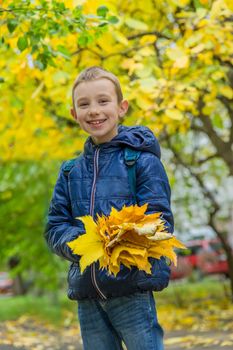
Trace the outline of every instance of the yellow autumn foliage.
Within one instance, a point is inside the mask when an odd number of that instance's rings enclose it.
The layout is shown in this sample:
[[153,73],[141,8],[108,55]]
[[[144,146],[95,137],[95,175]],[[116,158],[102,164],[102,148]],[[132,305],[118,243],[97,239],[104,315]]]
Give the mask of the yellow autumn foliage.
[[162,213],[145,214],[148,204],[141,206],[134,205],[126,207],[125,205],[119,212],[113,207],[109,216],[97,216],[96,223],[91,216],[86,216],[78,218],[84,224],[86,233],[74,240],[67,243],[73,253],[81,256],[80,263],[81,273],[92,263],[99,261],[100,268],[106,268],[109,272],[115,275],[119,272],[121,264],[129,268],[135,266],[139,269],[151,274],[151,265],[148,258],[159,258],[163,256],[169,258],[176,266],[176,255],[173,248],[186,248],[174,235],[167,232],[164,221],[161,217]]
[[[193,123],[193,119],[203,116],[197,107],[201,97],[204,104],[201,112],[210,118],[214,128],[217,117],[221,116],[222,132],[227,140],[230,135],[230,128],[224,127],[230,125],[229,104],[232,98],[232,89],[229,78],[233,55],[232,34],[232,0],[200,0],[197,5],[187,0],[167,0],[163,2],[155,2],[151,0],[139,1],[126,1],[106,0],[104,4],[109,9],[109,14],[119,17],[119,22],[103,28],[103,35],[98,36],[85,47],[81,47],[78,42],[79,32],[69,32],[65,37],[46,33],[46,41],[55,52],[59,46],[63,47],[71,54],[53,57],[56,66],[49,66],[43,72],[36,68],[37,53],[31,54],[31,46],[19,54],[17,47],[17,40],[28,27],[27,20],[22,26],[17,26],[12,33],[9,29],[9,20],[14,19],[10,11],[3,11],[2,16],[1,36],[9,44],[0,46],[0,110],[1,114],[0,129],[1,134],[0,143],[1,160],[4,162],[30,160],[60,159],[73,158],[75,152],[82,150],[85,136],[75,124],[70,115],[72,85],[77,75],[82,69],[92,65],[101,65],[118,76],[123,89],[124,97],[128,99],[131,107],[123,123],[128,126],[142,124],[150,127],[157,136],[165,130],[170,134],[179,132],[184,134]],[[100,0],[65,0],[60,2],[72,10],[75,6],[82,5],[84,13],[88,16],[92,29],[96,20],[94,15],[98,7],[103,4]],[[6,0],[3,7],[7,8],[13,1]],[[37,5],[38,1],[34,1],[30,6]]]

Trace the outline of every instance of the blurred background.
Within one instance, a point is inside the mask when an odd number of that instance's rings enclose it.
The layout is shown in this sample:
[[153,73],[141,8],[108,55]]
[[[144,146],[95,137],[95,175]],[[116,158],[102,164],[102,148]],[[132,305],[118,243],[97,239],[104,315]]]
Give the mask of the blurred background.
[[232,27],[233,9],[232,2],[227,0],[147,0],[143,1],[87,0],[48,1],[44,0],[0,1],[0,250],[0,349],[82,349],[76,314],[76,304],[66,299],[66,278],[68,263],[51,254],[44,241],[43,233],[49,203],[60,166],[64,160],[75,158],[81,151],[87,136],[70,117],[72,83],[82,69],[92,65],[101,65],[118,76],[130,105],[129,112],[123,121],[124,125],[147,125],[160,140],[163,161],[172,187],[172,208],[174,213],[177,237],[186,244],[187,250],[178,251],[178,268],[173,267],[169,289],[155,295],[160,320],[165,332],[166,349],[207,348],[233,347],[233,253],[233,110]]

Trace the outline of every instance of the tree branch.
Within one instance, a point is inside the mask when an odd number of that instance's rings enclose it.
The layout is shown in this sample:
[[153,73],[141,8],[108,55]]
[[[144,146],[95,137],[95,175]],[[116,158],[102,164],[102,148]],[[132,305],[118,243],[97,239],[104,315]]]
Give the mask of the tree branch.
[[233,66],[231,62],[229,61],[223,61],[219,56],[215,55],[213,55],[213,58],[217,60],[222,66],[226,66],[232,69],[233,69]]
[[[200,97],[197,108],[198,108],[199,113],[197,116],[198,119],[201,120],[203,126],[202,127],[202,132],[203,132],[208,136],[212,143],[215,147],[218,155],[224,160],[228,167],[231,175],[233,175],[233,152],[231,148],[229,146],[229,142],[226,142],[221,139],[214,129],[210,119],[208,116],[203,114],[202,109],[204,107],[204,103],[202,97]],[[200,129],[199,125],[196,129],[198,128]]]
[[228,100],[225,96],[220,96],[220,95],[216,97],[223,103],[223,104],[227,110],[229,115],[229,117],[231,121],[231,127],[230,131],[229,142],[228,141],[229,148],[231,148],[233,143],[233,110],[230,104],[229,98]]
[[100,54],[94,50],[89,48],[82,48],[78,49],[77,51],[75,51],[71,54],[72,56],[77,55],[78,55],[82,52],[84,51],[88,51],[90,52],[102,60],[103,58],[104,60],[104,56],[100,56],[102,55]]
[[199,174],[197,174],[191,169],[191,165],[186,163],[176,150],[170,139],[168,135],[167,136],[166,141],[176,160],[179,164],[187,169],[192,177],[194,177],[198,183],[203,193],[209,200],[211,204],[211,210],[208,211],[208,220],[207,224],[214,230],[217,236],[221,242],[224,249],[226,253],[229,266],[229,271],[231,287],[232,294],[231,297],[233,302],[233,264],[232,249],[227,240],[224,234],[225,232],[219,229],[218,225],[216,223],[216,215],[220,208],[220,207],[216,200],[211,191],[209,191]]
[[230,104],[230,101],[225,97],[221,95],[219,95],[218,94],[217,99],[221,101],[228,111],[230,117],[232,122],[233,122],[233,110]]
[[22,11],[30,11],[28,10],[33,11],[41,11],[41,9],[29,8],[18,8],[6,9],[1,7],[0,10],[0,12],[7,12]]
[[201,165],[209,161],[210,160],[211,160],[215,158],[219,157],[217,153],[216,153],[214,154],[213,154],[205,158],[201,159],[197,161],[198,165]]
[[157,41],[154,42],[154,47],[158,62],[159,67],[162,69],[163,64],[159,50],[159,49],[157,45]]
[[180,155],[176,150],[173,144],[172,144],[169,136],[168,135],[166,140],[169,148],[172,152],[178,163],[188,170],[191,176],[196,179],[197,182],[201,188],[203,192],[210,201],[213,209],[212,212],[215,213],[220,209],[219,205],[215,199],[212,192],[208,190],[199,174],[195,173],[191,168],[191,165],[184,161]]
[[72,55],[76,55],[82,52],[83,51],[88,51],[92,53],[97,56],[103,61],[111,57],[120,55],[123,56],[127,56],[130,52],[135,51],[137,51],[145,47],[152,46],[155,44],[153,43],[146,43],[146,44],[139,46],[132,47],[122,51],[111,53],[105,56],[103,56],[97,52],[92,49],[88,48],[82,48],[72,53]]
[[145,47],[151,46],[155,45],[152,43],[147,43],[145,44],[140,46],[136,46],[131,48],[129,48],[123,51],[117,52],[103,56],[103,59],[107,59],[111,57],[119,55],[126,56],[131,52],[133,51],[137,51]]
[[138,38],[148,35],[153,35],[159,38],[162,38],[170,40],[171,38],[166,35],[159,33],[161,32],[155,31],[148,31],[144,32],[141,32],[137,34],[131,35],[127,37],[128,40],[132,40]]

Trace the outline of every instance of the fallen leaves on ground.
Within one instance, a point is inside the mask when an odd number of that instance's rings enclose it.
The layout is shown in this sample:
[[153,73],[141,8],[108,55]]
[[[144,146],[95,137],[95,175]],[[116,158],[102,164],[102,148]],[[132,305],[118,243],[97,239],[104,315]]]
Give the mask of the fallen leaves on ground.
[[[78,326],[71,325],[67,327],[57,329],[50,325],[39,322],[35,319],[30,317],[22,316],[17,320],[0,323],[0,345],[6,345],[13,350],[18,348],[28,350],[83,350],[80,334],[80,330]],[[164,341],[166,350],[194,349],[198,350],[209,349],[213,350],[222,348],[227,350],[233,349],[233,335],[231,331],[224,331],[214,330],[206,332],[186,330],[184,330],[170,332],[165,330],[165,339]]]
[[215,332],[201,333],[201,332],[193,334],[188,334],[191,332],[186,332],[182,334],[177,336],[173,336],[166,338],[164,342],[167,350],[178,349],[205,349],[203,348],[212,349],[217,349],[227,347],[233,348],[233,334],[226,332]]
[[[224,280],[216,277],[211,279],[204,279],[200,282],[196,283],[180,282],[175,283],[171,282],[169,288],[163,292],[154,294],[157,305],[158,318],[165,331],[165,346],[166,350],[181,350],[190,349],[201,350],[208,349],[210,350],[233,349],[233,305],[230,298],[230,285],[229,280]],[[63,305],[61,310],[60,323],[56,327],[47,322],[43,322],[37,317],[22,316],[14,321],[8,321],[0,323],[0,350],[2,345],[6,345],[9,350],[18,348],[28,350],[82,350],[80,332],[77,321],[76,306],[69,308],[69,303]],[[41,302],[41,308],[45,304]]]
[[192,300],[186,304],[181,307],[176,305],[167,303],[166,305],[160,305],[158,302],[158,312],[160,321],[164,328],[169,331],[178,331],[184,329],[188,331],[201,331],[199,332],[207,331],[215,329],[220,329],[227,332],[233,331],[233,306],[231,302],[225,299],[221,300],[216,300],[200,299],[196,301]]
[[165,222],[162,218],[162,213],[145,214],[147,210],[148,204],[141,206],[134,205],[126,207],[125,205],[119,212],[113,207],[109,216],[97,216],[96,223],[91,216],[86,216],[78,218],[84,224],[86,233],[72,241],[67,243],[74,253],[81,256],[80,263],[81,273],[87,266],[99,260],[100,268],[106,268],[111,273],[115,275],[120,271],[121,263],[130,269],[133,265],[139,269],[151,273],[151,265],[149,258],[159,259],[163,256],[169,258],[176,266],[176,255],[173,248],[186,248],[174,235],[167,232]]
[[19,348],[17,347],[33,350],[82,350],[82,345],[79,327],[65,327],[61,329],[57,329],[52,326],[48,324],[42,323],[31,317],[23,316],[18,319],[13,321],[7,321],[0,323],[0,345],[5,345],[12,346],[14,348]]

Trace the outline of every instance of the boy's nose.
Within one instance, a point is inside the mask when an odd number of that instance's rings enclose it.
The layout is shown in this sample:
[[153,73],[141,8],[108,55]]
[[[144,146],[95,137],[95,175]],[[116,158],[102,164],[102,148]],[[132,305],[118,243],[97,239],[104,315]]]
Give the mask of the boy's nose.
[[98,106],[94,105],[91,105],[89,108],[89,112],[88,110],[89,115],[98,115],[99,114],[99,110]]

